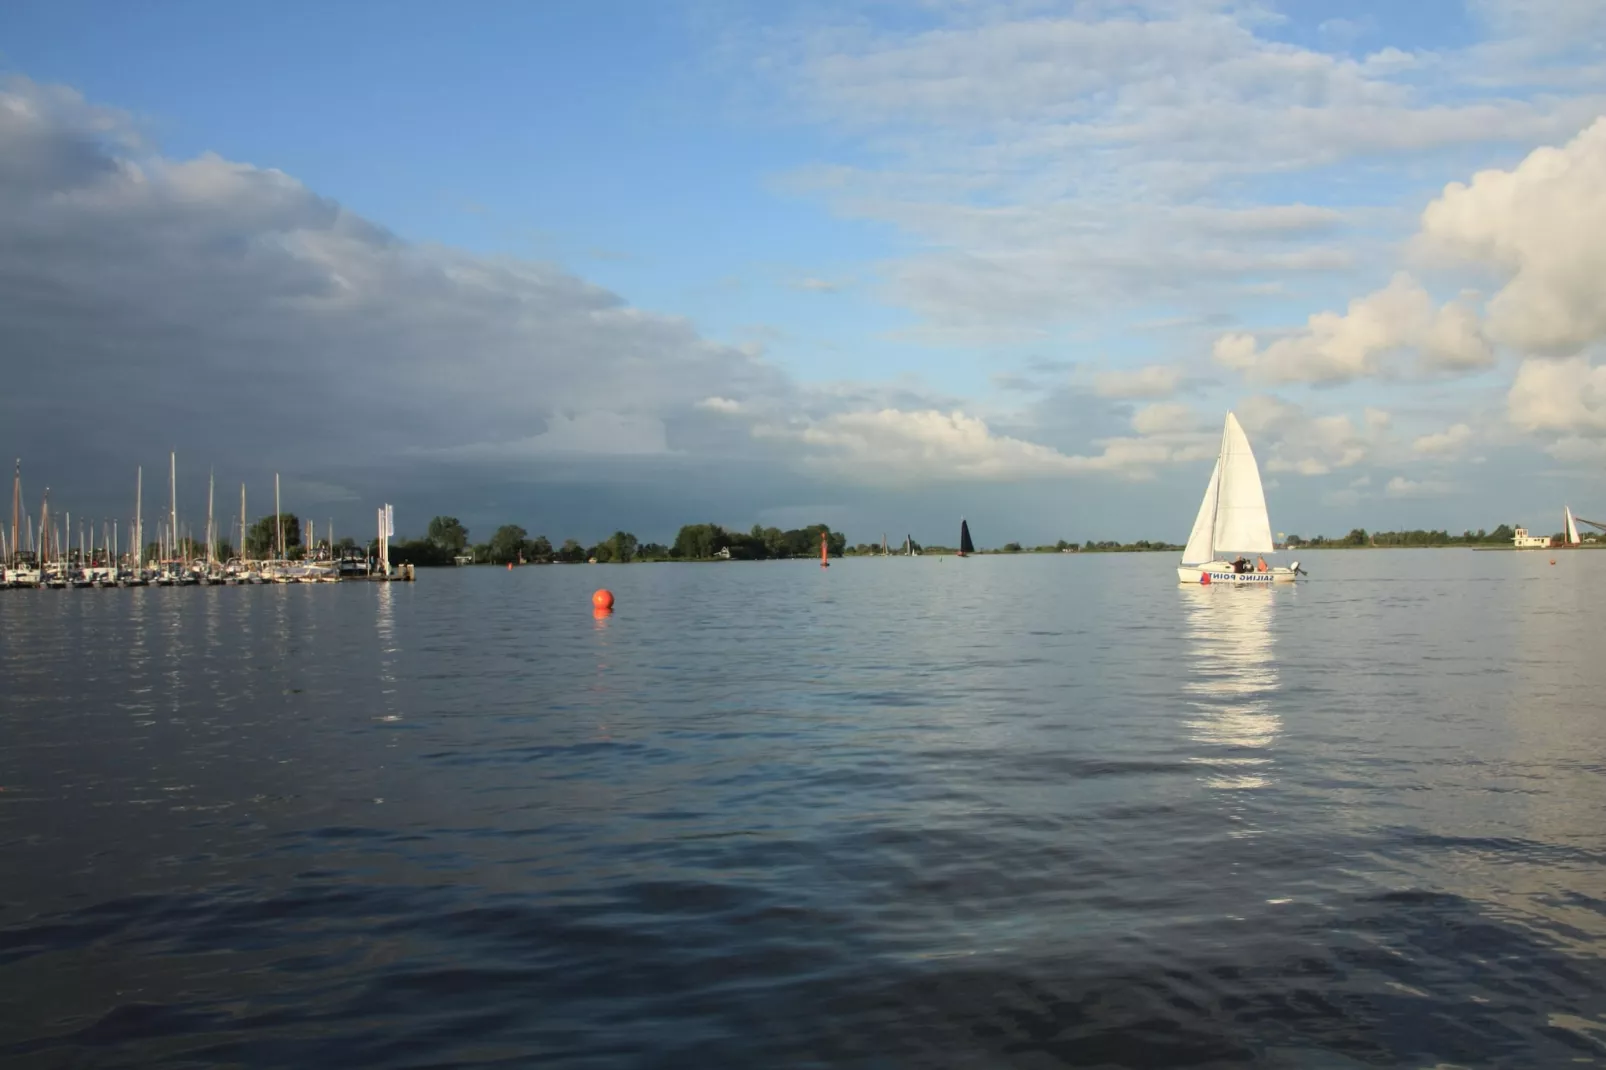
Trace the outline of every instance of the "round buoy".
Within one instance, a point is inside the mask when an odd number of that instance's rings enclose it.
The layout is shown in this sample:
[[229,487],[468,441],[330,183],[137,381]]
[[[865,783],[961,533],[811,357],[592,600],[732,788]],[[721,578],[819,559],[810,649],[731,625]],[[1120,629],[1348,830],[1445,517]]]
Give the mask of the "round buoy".
[[614,597],[612,593],[606,589],[599,589],[594,593],[592,601],[595,608],[601,610],[611,610],[614,604]]
[[514,566],[512,562],[509,562],[507,565],[508,570],[512,570]]
[[1550,565],[1553,566],[1557,563],[1555,559],[1550,559]]

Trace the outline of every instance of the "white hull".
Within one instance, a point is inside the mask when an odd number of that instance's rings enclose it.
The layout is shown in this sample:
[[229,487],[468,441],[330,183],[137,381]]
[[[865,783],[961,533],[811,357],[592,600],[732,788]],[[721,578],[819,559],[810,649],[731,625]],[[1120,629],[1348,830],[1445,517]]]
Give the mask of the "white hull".
[[1179,583],[1194,584],[1263,585],[1295,582],[1297,574],[1293,568],[1277,566],[1265,572],[1236,573],[1230,564],[1225,562],[1213,562],[1197,566],[1178,566],[1177,571]]

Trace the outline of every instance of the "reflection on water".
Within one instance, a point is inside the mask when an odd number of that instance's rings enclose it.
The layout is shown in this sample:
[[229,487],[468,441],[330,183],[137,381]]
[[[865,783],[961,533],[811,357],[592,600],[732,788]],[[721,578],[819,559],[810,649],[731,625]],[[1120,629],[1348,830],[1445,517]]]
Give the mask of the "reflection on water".
[[1281,721],[1271,704],[1279,685],[1272,630],[1274,603],[1280,592],[1270,588],[1199,587],[1178,587],[1184,599],[1187,656],[1192,672],[1183,687],[1196,716],[1186,722],[1193,740],[1208,749],[1194,759],[1212,769],[1205,782],[1212,788],[1231,790],[1264,788],[1270,783],[1271,759],[1269,752],[1281,728]]

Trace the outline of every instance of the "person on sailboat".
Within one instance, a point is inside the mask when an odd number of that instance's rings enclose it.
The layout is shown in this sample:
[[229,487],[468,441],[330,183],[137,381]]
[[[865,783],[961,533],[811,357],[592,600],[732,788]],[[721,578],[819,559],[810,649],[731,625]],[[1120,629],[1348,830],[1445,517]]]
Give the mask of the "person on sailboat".
[[1235,573],[1242,574],[1249,571],[1249,563],[1245,557],[1241,555],[1231,563]]
[[1257,566],[1256,571],[1263,574],[1269,570],[1263,556],[1257,558]]

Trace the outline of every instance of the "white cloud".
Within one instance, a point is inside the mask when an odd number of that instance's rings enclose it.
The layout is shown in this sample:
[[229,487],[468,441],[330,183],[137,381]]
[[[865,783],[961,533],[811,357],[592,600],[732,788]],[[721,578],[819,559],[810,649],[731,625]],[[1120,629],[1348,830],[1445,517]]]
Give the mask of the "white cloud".
[[1455,492],[1454,484],[1435,480],[1415,481],[1397,476],[1390,479],[1385,488],[1385,494],[1392,498],[1413,498],[1439,496]]
[[1473,434],[1471,429],[1466,423],[1458,423],[1451,426],[1444,431],[1421,436],[1413,442],[1413,450],[1422,454],[1449,456],[1459,454],[1464,446],[1471,441]]
[[1583,355],[1562,360],[1528,359],[1520,365],[1508,395],[1508,417],[1519,429],[1530,432],[1552,432],[1593,437],[1606,434],[1606,366],[1593,366]]
[[[892,18],[875,8],[833,22],[829,6],[727,43],[746,71],[781,89],[788,120],[801,112],[844,138],[857,163],[823,162],[792,177],[791,191],[826,199],[843,216],[888,222],[906,233],[917,249],[882,266],[889,295],[931,322],[960,326],[1068,321],[1084,310],[1202,295],[1231,297],[1269,280],[1349,271],[1370,244],[1352,213],[1314,204],[1245,202],[1246,179],[1312,173],[1314,186],[1332,176],[1322,171],[1365,159],[1371,177],[1419,154],[1474,145],[1528,144],[1567,135],[1603,108],[1600,83],[1562,87],[1552,65],[1529,65],[1524,91],[1465,93],[1468,77],[1491,67],[1491,55],[1470,50],[1411,53],[1382,43],[1364,59],[1292,45],[1261,4],[933,3],[902,6]],[[1325,24],[1327,37],[1341,41],[1370,28],[1340,19]],[[1481,359],[1460,340],[1446,337],[1435,348],[1457,359]]]
[[1313,415],[1298,405],[1272,395],[1255,395],[1240,402],[1235,410],[1265,471],[1293,473],[1306,476],[1319,476],[1372,461],[1387,442],[1392,418],[1386,411],[1366,407],[1358,420],[1347,414]]
[[789,284],[794,289],[810,292],[827,293],[836,293],[852,285],[852,280],[833,280],[814,277],[804,277]]
[[1160,466],[1213,458],[1214,436],[1174,431],[1094,440],[1100,453],[1070,455],[1047,446],[995,432],[984,419],[958,411],[884,409],[835,413],[818,418],[754,424],[752,432],[756,438],[791,443],[807,468],[860,483],[1022,478],[1106,474],[1127,479],[1149,479]]
[[1274,340],[1261,349],[1252,335],[1237,332],[1220,337],[1212,350],[1215,361],[1257,380],[1275,383],[1337,383],[1385,373],[1387,359],[1405,352],[1414,353],[1422,370],[1463,371],[1481,369],[1493,363],[1494,355],[1479,329],[1475,310],[1460,300],[1437,307],[1423,286],[1406,273],[1397,273],[1387,287],[1350,302],[1347,313],[1322,312],[1310,316],[1305,330]]
[[1141,435],[1153,435],[1200,430],[1202,423],[1200,415],[1188,405],[1172,403],[1158,403],[1148,405],[1137,410],[1132,417],[1132,429]]
[[1175,393],[1183,382],[1183,371],[1178,365],[1147,365],[1135,369],[1102,372],[1094,375],[1094,392],[1098,397],[1115,398],[1163,398]]
[[702,410],[727,414],[737,414],[743,412],[744,408],[741,402],[731,399],[718,396],[710,396],[696,402],[696,407]]
[[1509,279],[1487,306],[1489,332],[1501,342],[1530,351],[1565,355],[1606,336],[1606,155],[1606,119],[1602,117],[1561,148],[1538,148],[1511,171],[1479,171],[1468,184],[1452,183],[1424,210],[1421,222],[1422,238],[1427,247],[1496,269]]

